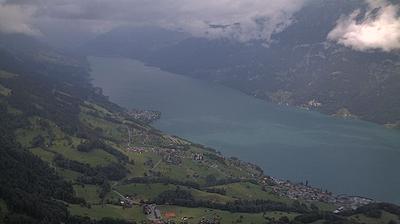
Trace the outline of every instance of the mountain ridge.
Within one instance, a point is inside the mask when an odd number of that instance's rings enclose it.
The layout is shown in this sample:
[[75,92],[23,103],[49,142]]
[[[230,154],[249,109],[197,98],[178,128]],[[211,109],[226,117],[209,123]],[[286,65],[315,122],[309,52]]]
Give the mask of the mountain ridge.
[[[341,1],[341,5],[328,1],[316,1],[310,3],[293,16],[296,22],[280,33],[274,34],[271,43],[267,46],[261,42],[241,43],[233,40],[225,39],[208,40],[204,38],[188,37],[181,33],[158,28],[157,35],[147,34],[151,37],[152,43],[134,33],[141,33],[142,28],[125,28],[125,32],[114,33],[113,31],[100,36],[82,47],[81,51],[95,55],[116,55],[133,58],[170,72],[219,83],[239,90],[264,100],[280,104],[295,106],[316,110],[326,114],[333,115],[345,109],[360,119],[382,124],[396,124],[400,119],[400,102],[396,96],[400,85],[400,55],[399,51],[383,52],[372,50],[365,52],[360,52],[350,49],[327,40],[328,32],[333,29],[340,16],[347,14],[358,8],[365,10],[366,6],[362,1]],[[163,43],[163,37],[181,36],[174,41]],[[105,49],[111,42],[113,47],[112,51]]]

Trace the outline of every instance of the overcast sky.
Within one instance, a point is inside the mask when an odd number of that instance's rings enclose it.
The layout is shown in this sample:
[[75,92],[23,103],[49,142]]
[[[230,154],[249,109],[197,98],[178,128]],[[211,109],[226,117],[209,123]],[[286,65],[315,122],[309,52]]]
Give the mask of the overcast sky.
[[[50,29],[54,30],[53,35],[69,29],[77,35],[85,33],[88,35],[106,32],[115,27],[126,25],[156,25],[173,29],[181,29],[195,36],[202,36],[210,38],[229,37],[240,41],[259,40],[269,42],[272,34],[282,31],[293,23],[292,15],[306,5],[307,0],[0,0],[0,32],[11,33],[22,33],[39,36],[48,35]],[[357,50],[379,49],[385,51],[400,49],[400,30],[399,5],[390,4],[385,0],[366,0],[370,6],[370,11],[363,15],[358,10],[349,15],[343,15],[327,38],[327,39]],[[372,10],[378,8],[378,12],[372,16]]]

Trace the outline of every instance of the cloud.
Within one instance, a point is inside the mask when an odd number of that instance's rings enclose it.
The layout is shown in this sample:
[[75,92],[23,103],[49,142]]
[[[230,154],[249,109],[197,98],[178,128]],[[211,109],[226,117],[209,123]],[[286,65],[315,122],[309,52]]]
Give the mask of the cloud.
[[248,1],[238,0],[222,0],[218,1],[212,0],[208,0],[198,1],[194,0],[192,1],[181,1],[181,6],[178,10],[179,17],[178,20],[169,20],[163,21],[167,26],[176,27],[180,27],[189,32],[197,36],[204,36],[214,38],[227,37],[239,40],[240,41],[263,40],[268,42],[273,34],[281,31],[292,23],[292,18],[293,13],[300,9],[305,1],[299,0],[277,0],[273,1],[257,0]]
[[329,40],[338,42],[340,44],[360,51],[375,50],[381,50],[387,52],[400,49],[400,5],[392,4],[385,0],[367,0],[369,7],[364,14],[359,10],[354,11],[351,15],[341,17],[337,22],[336,26],[328,35]]
[[40,35],[40,32],[32,27],[30,23],[32,21],[32,17],[35,12],[34,8],[27,6],[18,5],[14,4],[9,4],[0,1],[0,33],[21,33],[29,35]]
[[37,19],[42,20],[58,22],[62,20],[72,20],[81,25],[87,25],[89,29],[100,33],[121,25],[154,25],[172,29],[180,29],[190,33],[196,36],[202,36],[212,38],[227,37],[236,39],[241,41],[258,40],[269,41],[272,34],[281,31],[292,23],[292,15],[301,8],[307,0],[111,0],[34,0],[30,1],[24,0],[17,0],[22,4],[35,4],[39,10],[36,12]]

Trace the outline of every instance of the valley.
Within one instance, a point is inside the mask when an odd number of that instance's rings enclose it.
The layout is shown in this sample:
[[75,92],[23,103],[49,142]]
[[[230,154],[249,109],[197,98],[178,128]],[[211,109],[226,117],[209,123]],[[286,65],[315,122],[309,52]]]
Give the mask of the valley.
[[0,224],[316,224],[400,224],[400,5],[398,0],[176,0],[30,0],[0,0]]

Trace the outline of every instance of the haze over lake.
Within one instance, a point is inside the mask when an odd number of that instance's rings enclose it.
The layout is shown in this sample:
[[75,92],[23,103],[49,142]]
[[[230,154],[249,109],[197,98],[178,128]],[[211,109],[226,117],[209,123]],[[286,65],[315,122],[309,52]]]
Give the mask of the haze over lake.
[[156,110],[162,112],[162,118],[153,124],[156,128],[217,149],[227,156],[235,156],[263,167],[265,174],[294,181],[308,181],[313,185],[338,193],[371,197],[375,199],[400,203],[400,132],[367,122],[341,119],[295,108],[274,105],[220,85],[209,83],[162,71],[157,68],[146,66],[140,62],[128,59],[89,57],[94,85],[103,88],[105,95],[110,96],[110,100],[124,107]]

